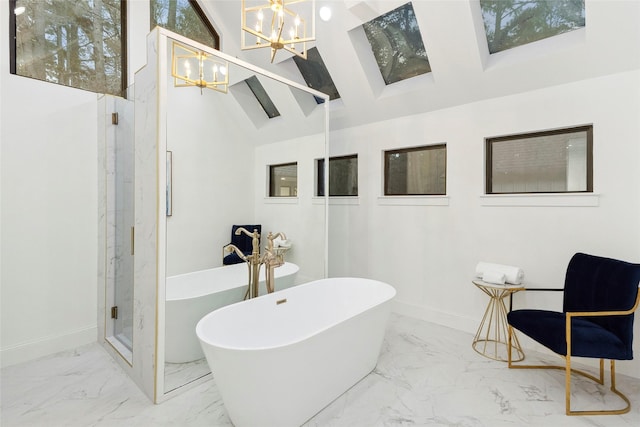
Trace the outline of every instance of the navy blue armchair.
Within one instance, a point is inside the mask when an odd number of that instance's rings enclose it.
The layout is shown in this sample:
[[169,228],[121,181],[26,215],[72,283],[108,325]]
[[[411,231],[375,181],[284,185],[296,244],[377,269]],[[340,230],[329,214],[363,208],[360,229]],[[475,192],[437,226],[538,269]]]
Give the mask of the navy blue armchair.
[[[253,250],[252,243],[252,238],[243,233],[239,235],[235,235],[237,228],[244,228],[250,232],[256,230],[261,235],[261,225],[257,225],[233,225],[231,232],[231,239],[230,243],[234,245],[246,256],[251,255]],[[223,257],[223,265],[228,265],[246,262],[234,252],[231,252]]]
[[[509,327],[508,363],[510,368],[549,368],[565,370],[566,415],[578,415],[622,414],[629,412],[631,406],[628,398],[617,389],[615,383],[615,360],[629,360],[633,358],[632,348],[634,313],[640,302],[640,265],[581,253],[577,253],[572,257],[567,268],[563,296],[563,312],[529,309],[512,310],[507,316]],[[571,411],[571,373],[579,374],[604,385],[604,359],[610,360],[611,390],[627,403],[624,409],[604,410]],[[531,365],[513,364],[511,357],[511,343],[513,327],[549,349],[565,358],[565,366]],[[599,379],[583,371],[571,368],[571,356],[600,359]]]

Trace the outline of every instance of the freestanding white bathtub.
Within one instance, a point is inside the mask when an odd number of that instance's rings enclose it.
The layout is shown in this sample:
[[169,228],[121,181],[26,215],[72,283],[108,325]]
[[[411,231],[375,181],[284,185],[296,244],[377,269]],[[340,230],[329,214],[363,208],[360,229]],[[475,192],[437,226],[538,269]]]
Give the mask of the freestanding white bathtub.
[[299,426],[310,418],[373,370],[377,362],[390,310],[390,303],[396,292],[394,288],[382,282],[358,278],[333,278],[314,281],[254,299],[225,307],[208,314],[197,325],[196,330],[229,416],[236,427],[275,426],[280,427]]
[[[172,276],[167,278],[166,282],[165,327],[165,361],[171,363],[184,363],[200,359],[204,357],[195,329],[197,323],[203,316],[223,306],[242,301],[246,292],[249,280],[247,264],[241,263]],[[285,264],[275,269],[275,284],[276,290],[285,289],[295,284],[295,277],[299,269],[296,264],[285,262]],[[261,281],[260,288],[261,293],[266,293],[264,284],[265,272],[263,267],[260,272]]]

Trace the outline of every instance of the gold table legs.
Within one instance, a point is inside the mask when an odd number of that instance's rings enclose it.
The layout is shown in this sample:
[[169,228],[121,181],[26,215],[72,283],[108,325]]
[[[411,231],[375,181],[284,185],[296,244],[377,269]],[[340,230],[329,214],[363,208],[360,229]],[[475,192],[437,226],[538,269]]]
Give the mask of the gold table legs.
[[[484,356],[499,361],[508,361],[508,357],[507,350],[509,343],[508,337],[509,331],[507,320],[507,310],[504,301],[505,298],[515,292],[524,289],[523,286],[490,284],[479,280],[474,280],[473,283],[480,289],[489,296],[490,299],[479,327],[473,341],[472,346],[475,351]],[[524,354],[514,330],[511,340],[512,356],[512,361],[520,361],[524,359]]]

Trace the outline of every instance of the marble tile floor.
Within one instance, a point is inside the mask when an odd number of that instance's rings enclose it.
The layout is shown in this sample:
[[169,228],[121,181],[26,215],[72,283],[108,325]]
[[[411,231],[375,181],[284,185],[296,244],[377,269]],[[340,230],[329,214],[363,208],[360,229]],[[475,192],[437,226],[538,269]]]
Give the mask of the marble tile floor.
[[195,361],[183,363],[165,363],[165,374],[164,383],[165,393],[175,390],[183,385],[207,375],[211,373],[207,363],[206,359],[204,358]]
[[[568,417],[564,415],[564,378],[562,370],[509,370],[504,362],[497,362],[478,355],[471,347],[472,335],[408,317],[393,314],[391,318],[377,367],[374,371],[306,423],[304,427],[445,426],[469,427],[534,426],[552,427],[556,426],[621,427],[640,425],[640,380],[618,374],[617,386],[632,400],[632,411],[626,415]],[[159,405],[152,404],[99,345],[94,344],[34,361],[1,369],[1,427],[115,426],[231,426],[214,381],[204,383]],[[577,410],[589,405],[619,404],[608,390],[575,376],[573,382],[573,400]],[[527,354],[527,360],[557,362],[562,359],[536,354]]]

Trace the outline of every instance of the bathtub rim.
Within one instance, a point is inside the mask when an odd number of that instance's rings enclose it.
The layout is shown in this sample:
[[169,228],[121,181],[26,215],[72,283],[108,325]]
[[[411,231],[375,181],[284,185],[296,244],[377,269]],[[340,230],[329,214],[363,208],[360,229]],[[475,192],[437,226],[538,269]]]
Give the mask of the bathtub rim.
[[389,284],[380,280],[357,277],[333,277],[310,281],[293,287],[258,297],[257,298],[271,299],[278,300],[278,294],[295,289],[299,291],[299,289],[325,281],[340,280],[362,280],[379,284],[386,291],[377,304],[372,305],[366,309],[351,314],[347,317],[328,323],[324,327],[314,330],[310,333],[293,340],[282,342],[277,345],[269,346],[243,347],[217,344],[208,339],[203,338],[201,331],[206,320],[225,310],[232,310],[236,305],[249,303],[253,300],[247,300],[225,306],[215,310],[204,316],[196,325],[196,335],[202,343],[226,351],[238,351],[247,352],[276,350],[299,343],[341,324],[368,311],[391,303],[397,294],[397,290]]
[[[246,287],[250,285],[247,283],[236,285],[228,286],[205,293],[190,294],[185,296],[175,297],[169,297],[169,292],[166,292],[165,297],[165,302],[168,303],[189,300],[204,297],[211,294],[223,292],[240,287]],[[203,272],[232,267],[237,268],[233,266],[246,264],[244,268],[250,269],[246,266],[249,263],[241,263],[227,266],[222,266],[185,273],[183,273],[171,276],[166,276],[167,288],[169,284],[169,279],[176,278],[185,277],[203,273]],[[293,270],[284,275],[285,276],[296,275],[300,269],[299,265],[288,261],[283,265]],[[284,270],[276,268],[274,271],[276,279],[284,276],[280,273]],[[263,269],[260,270],[261,275],[261,279],[263,279]]]

